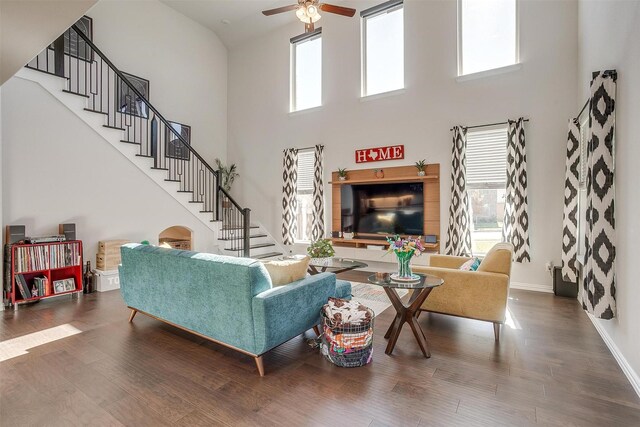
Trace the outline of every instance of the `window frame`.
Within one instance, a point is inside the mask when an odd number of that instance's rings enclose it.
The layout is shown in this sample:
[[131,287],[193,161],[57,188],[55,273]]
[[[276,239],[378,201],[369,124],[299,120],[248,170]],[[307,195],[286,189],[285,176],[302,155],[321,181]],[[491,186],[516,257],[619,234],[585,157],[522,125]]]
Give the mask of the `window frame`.
[[403,78],[402,87],[373,94],[368,94],[367,89],[367,45],[367,23],[368,19],[372,18],[398,10],[402,8],[404,14],[404,0],[390,0],[360,12],[361,26],[361,98],[374,97],[404,90],[406,86],[405,47],[405,33],[404,16],[403,17]]
[[521,64],[520,57],[520,0],[515,0],[515,51],[514,62],[515,63],[480,71],[469,73],[463,73],[463,50],[462,27],[463,23],[462,16],[462,0],[457,0],[457,48],[458,52],[457,57],[457,77],[491,75],[501,71],[507,72],[512,70],[519,69]]
[[297,47],[301,44],[315,40],[319,38],[322,39],[322,27],[321,27],[309,33],[304,33],[290,39],[290,89],[289,112],[290,114],[310,110],[321,107],[323,104],[322,98],[323,78],[323,69],[322,46],[321,44],[320,63],[320,102],[318,105],[301,109],[298,109],[296,103],[297,96],[296,73]]
[[[507,180],[508,179],[505,175],[505,180],[503,183],[491,182],[472,184],[467,183],[466,188],[467,194],[471,190],[506,190]],[[469,129],[467,133],[467,140],[472,132],[478,132],[494,130],[504,130],[505,140],[505,149],[504,156],[506,160],[507,154],[508,132],[508,125],[502,124],[492,126],[487,126],[476,129]],[[473,252],[474,242],[474,234],[475,230],[471,231],[471,237],[472,251],[474,256],[481,256],[486,255],[486,252]],[[473,211],[472,207],[471,196],[468,197],[471,223],[472,225],[474,222]],[[498,241],[502,242],[502,234]],[[467,156],[467,165],[468,163],[468,154]]]

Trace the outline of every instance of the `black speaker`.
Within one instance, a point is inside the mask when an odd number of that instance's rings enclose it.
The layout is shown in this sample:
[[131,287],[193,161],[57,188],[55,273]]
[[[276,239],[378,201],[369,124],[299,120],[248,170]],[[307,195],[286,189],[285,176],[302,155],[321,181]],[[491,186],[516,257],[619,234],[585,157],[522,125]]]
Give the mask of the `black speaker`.
[[6,227],[5,244],[12,244],[21,241],[25,240],[26,227],[23,225],[7,225]]
[[566,297],[577,298],[578,292],[578,286],[577,282],[573,282],[565,281],[562,276],[562,268],[555,265],[553,273],[553,288],[555,296],[561,296]]
[[69,241],[76,240],[76,225],[72,223],[68,223],[70,224],[59,224],[59,229],[58,233],[64,235],[66,240]]

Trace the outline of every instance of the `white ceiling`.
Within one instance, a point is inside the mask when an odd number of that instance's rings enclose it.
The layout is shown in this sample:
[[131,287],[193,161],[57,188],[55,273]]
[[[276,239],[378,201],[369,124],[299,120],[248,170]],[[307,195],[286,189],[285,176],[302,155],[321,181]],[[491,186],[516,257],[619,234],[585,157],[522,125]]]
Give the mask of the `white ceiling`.
[[[299,22],[293,11],[267,17],[262,14],[261,11],[298,3],[297,0],[160,0],[165,4],[215,32],[227,47],[233,47],[247,40],[294,22]],[[331,0],[332,5],[346,3],[342,0]],[[301,32],[305,29],[300,22]],[[230,23],[222,23],[226,20]]]

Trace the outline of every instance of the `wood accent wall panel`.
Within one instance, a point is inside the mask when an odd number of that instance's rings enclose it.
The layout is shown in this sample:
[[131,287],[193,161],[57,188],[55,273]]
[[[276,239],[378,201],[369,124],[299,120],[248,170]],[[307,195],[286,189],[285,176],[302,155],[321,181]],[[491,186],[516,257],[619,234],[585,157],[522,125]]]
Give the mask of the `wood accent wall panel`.
[[[423,234],[436,235],[440,247],[440,164],[430,164],[425,168],[425,177],[418,177],[415,166],[387,167],[352,170],[348,170],[346,182],[339,180],[337,171],[332,172],[332,178],[330,184],[332,184],[332,198],[331,202],[332,210],[332,231],[337,232],[341,231],[341,185],[348,184],[386,183],[401,182],[424,182],[424,227]],[[376,178],[374,169],[382,169],[384,173],[384,178]]]

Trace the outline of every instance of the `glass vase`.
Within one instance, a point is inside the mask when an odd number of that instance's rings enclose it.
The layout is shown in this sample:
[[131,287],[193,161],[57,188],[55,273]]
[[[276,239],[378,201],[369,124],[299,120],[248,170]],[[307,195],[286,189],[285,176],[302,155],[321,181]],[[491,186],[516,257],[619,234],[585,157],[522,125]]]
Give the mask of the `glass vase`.
[[401,279],[409,279],[413,277],[413,275],[410,264],[411,259],[414,253],[412,251],[408,252],[396,252],[398,263],[398,270],[397,277]]

